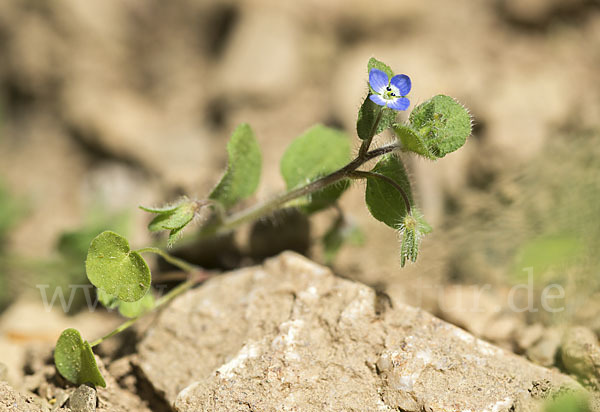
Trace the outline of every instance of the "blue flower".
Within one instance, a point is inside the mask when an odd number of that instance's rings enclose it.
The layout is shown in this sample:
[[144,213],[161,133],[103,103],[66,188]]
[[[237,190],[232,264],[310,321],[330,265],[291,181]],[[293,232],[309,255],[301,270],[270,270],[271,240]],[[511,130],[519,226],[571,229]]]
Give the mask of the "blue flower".
[[371,94],[369,97],[373,102],[381,106],[388,107],[395,110],[406,110],[410,104],[410,100],[405,97],[411,90],[411,81],[409,77],[403,74],[394,76],[390,79],[386,73],[377,69],[371,69],[369,73],[369,83],[375,94]]

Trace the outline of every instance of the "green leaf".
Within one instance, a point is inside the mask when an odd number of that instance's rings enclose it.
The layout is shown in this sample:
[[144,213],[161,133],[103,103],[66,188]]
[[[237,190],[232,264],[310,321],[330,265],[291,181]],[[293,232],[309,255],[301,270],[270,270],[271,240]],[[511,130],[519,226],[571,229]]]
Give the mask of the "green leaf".
[[68,329],[63,331],[57,342],[54,354],[54,361],[58,371],[63,377],[72,383],[79,385],[88,383],[106,388],[106,384],[99,370],[93,353],[90,344],[83,340],[79,332],[74,329]]
[[151,213],[161,214],[171,212],[178,208],[180,204],[181,203],[176,203],[174,204],[169,204],[164,206],[158,207],[153,207],[139,206],[140,209]]
[[121,302],[119,305],[119,312],[123,317],[133,318],[138,316],[153,309],[154,307],[154,298],[153,293],[149,292],[141,299],[135,302]]
[[234,132],[227,146],[228,156],[228,167],[225,174],[217,185],[210,194],[209,198],[220,202],[225,208],[229,208],[241,200],[250,196],[256,191],[260,179],[262,159],[259,147],[253,132],[248,124],[241,124]]
[[359,138],[363,140],[370,138],[373,131],[373,127],[380,109],[383,111],[380,121],[374,135],[377,135],[381,133],[392,126],[396,118],[396,112],[392,109],[382,107],[373,102],[369,98],[368,94],[358,112],[357,125],[357,133]]
[[[464,107],[451,97],[443,95],[437,95],[416,107],[409,117],[410,127],[399,127],[394,130],[407,149],[431,159],[441,158],[463,146],[471,132],[472,125],[470,113]],[[409,131],[410,129],[419,139],[412,135]]]
[[[367,180],[367,185],[365,195],[367,206],[372,216],[376,219],[395,229],[399,228],[403,222],[407,212],[404,200],[401,194],[390,184],[381,179],[370,177]],[[402,162],[398,157],[392,154],[383,155],[371,171],[389,177],[402,188],[408,197],[410,204],[413,204],[409,180]]]
[[350,181],[346,179],[337,182],[307,196],[306,199],[306,204],[301,204],[299,209],[308,214],[314,213],[328,207],[335,203],[338,198],[342,195],[342,193],[350,187]]
[[204,203],[194,201],[184,198],[176,204],[160,208],[149,208],[140,206],[141,209],[152,213],[159,214],[148,224],[148,230],[153,231],[170,230],[168,241],[168,246],[171,247],[177,239],[182,231],[193,219]]
[[357,246],[364,244],[364,234],[356,224],[349,222],[342,216],[341,216],[335,220],[332,225],[324,235],[322,240],[324,257],[327,264],[331,264],[342,246],[346,243]]
[[417,132],[412,129],[410,125],[397,124],[393,126],[394,131],[400,140],[402,144],[403,149],[409,151],[416,153],[425,157],[432,160],[436,160],[438,158],[432,154],[422,138],[421,138]]
[[[351,148],[349,138],[345,133],[320,125],[316,125],[294,140],[288,148],[281,159],[280,168],[288,190],[293,189],[322,177],[346,165],[350,160]],[[330,186],[318,192],[313,193],[308,200],[309,204],[303,207],[308,214],[329,206],[334,203],[349,185],[346,180]]]
[[115,296],[109,294],[102,289],[97,289],[97,296],[99,301],[102,305],[108,309],[113,309],[119,306],[120,300]]
[[386,64],[372,57],[372,58],[369,59],[368,64],[368,73],[373,69],[377,69],[382,71],[386,73],[387,74],[389,79],[391,79],[392,78],[394,74],[391,68]]
[[140,254],[130,249],[127,239],[111,231],[105,231],[92,240],[88,252],[86,263],[86,270],[88,278],[93,285],[118,298],[123,301],[132,302],[141,299],[149,289],[151,282],[151,275],[147,264]]
[[193,219],[198,208],[195,202],[187,201],[168,211],[161,212],[152,220],[148,226],[148,229],[153,232],[164,230],[175,230],[183,228]]

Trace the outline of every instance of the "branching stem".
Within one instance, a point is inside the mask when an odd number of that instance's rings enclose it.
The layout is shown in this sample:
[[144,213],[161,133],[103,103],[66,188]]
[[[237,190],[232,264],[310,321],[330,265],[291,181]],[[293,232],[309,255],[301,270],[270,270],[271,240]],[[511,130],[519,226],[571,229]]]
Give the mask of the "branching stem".
[[[298,188],[282,194],[232,215],[223,220],[220,224],[210,225],[204,228],[201,233],[201,236],[206,236],[225,233],[230,231],[245,223],[248,223],[273,212],[287,203],[293,200],[321,190],[328,186],[344,179],[349,178],[354,171],[368,161],[388,153],[402,149],[398,142],[369,151],[364,150],[363,156],[360,151],[358,156],[344,167],[327,175]],[[370,145],[370,141],[364,139],[361,149]]]
[[182,260],[168,254],[160,249],[152,247],[148,247],[137,250],[138,253],[150,252],[158,254],[170,263],[188,272],[188,280],[180,284],[164,295],[155,301],[154,307],[152,309],[126,321],[110,332],[106,335],[90,343],[91,347],[97,346],[105,340],[131,327],[137,320],[169,302],[176,297],[194,286],[210,277],[210,274]]

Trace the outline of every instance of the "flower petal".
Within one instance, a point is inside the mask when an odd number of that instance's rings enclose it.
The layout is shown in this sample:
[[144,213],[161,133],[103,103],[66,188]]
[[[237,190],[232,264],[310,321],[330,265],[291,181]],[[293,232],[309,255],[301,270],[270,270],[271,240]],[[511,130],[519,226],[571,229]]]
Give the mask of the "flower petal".
[[393,100],[386,101],[388,102],[387,106],[395,110],[405,110],[409,107],[410,103],[409,99],[404,97],[400,97],[400,98]]
[[380,70],[376,69],[371,69],[369,73],[369,82],[372,89],[376,92],[380,94],[384,93],[389,83],[389,79],[386,73]]
[[381,106],[386,106],[389,101],[382,98],[382,96],[375,94],[371,94],[369,97],[371,101]]
[[394,86],[399,90],[401,96],[407,96],[411,89],[411,82],[410,78],[406,75],[402,74],[398,75],[396,75],[392,78],[390,83]]

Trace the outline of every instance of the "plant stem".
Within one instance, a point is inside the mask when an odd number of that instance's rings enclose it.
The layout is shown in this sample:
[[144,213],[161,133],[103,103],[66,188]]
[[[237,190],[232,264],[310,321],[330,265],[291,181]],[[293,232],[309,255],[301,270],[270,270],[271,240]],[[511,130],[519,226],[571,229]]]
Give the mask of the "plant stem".
[[157,254],[170,263],[186,272],[193,272],[198,270],[198,268],[190,264],[183,260],[173,256],[162,250],[156,247],[147,247],[139,249],[135,251],[139,253],[144,253],[148,252]]
[[[392,144],[366,152],[361,156],[360,154],[352,161],[342,168],[296,189],[284,193],[266,201],[232,215],[227,218],[219,224],[212,226],[205,227],[200,234],[203,236],[225,233],[243,224],[257,219],[263,216],[270,214],[281,206],[295,199],[320,190],[332,184],[349,177],[356,169],[368,161],[372,159],[401,148],[399,144]],[[369,147],[366,139],[361,147]]]
[[377,178],[389,184],[397,190],[401,195],[404,201],[407,214],[410,214],[411,210],[411,206],[409,198],[407,194],[401,186],[389,177],[379,173],[367,171],[353,171],[348,177],[355,179]]
[[370,146],[373,138],[375,135],[380,122],[382,117],[383,111],[381,107],[378,108],[377,116],[371,130],[369,134],[370,138],[363,140],[363,141],[359,150],[358,158],[364,158],[367,153]]
[[120,325],[115,329],[106,335],[90,343],[91,347],[97,346],[105,340],[127,329],[134,324],[137,320],[150,313],[169,302],[176,297],[202,281],[206,280],[210,275],[204,272],[193,271],[194,273],[191,278],[177,286],[163,296],[156,300],[154,307],[152,309],[126,321]]

